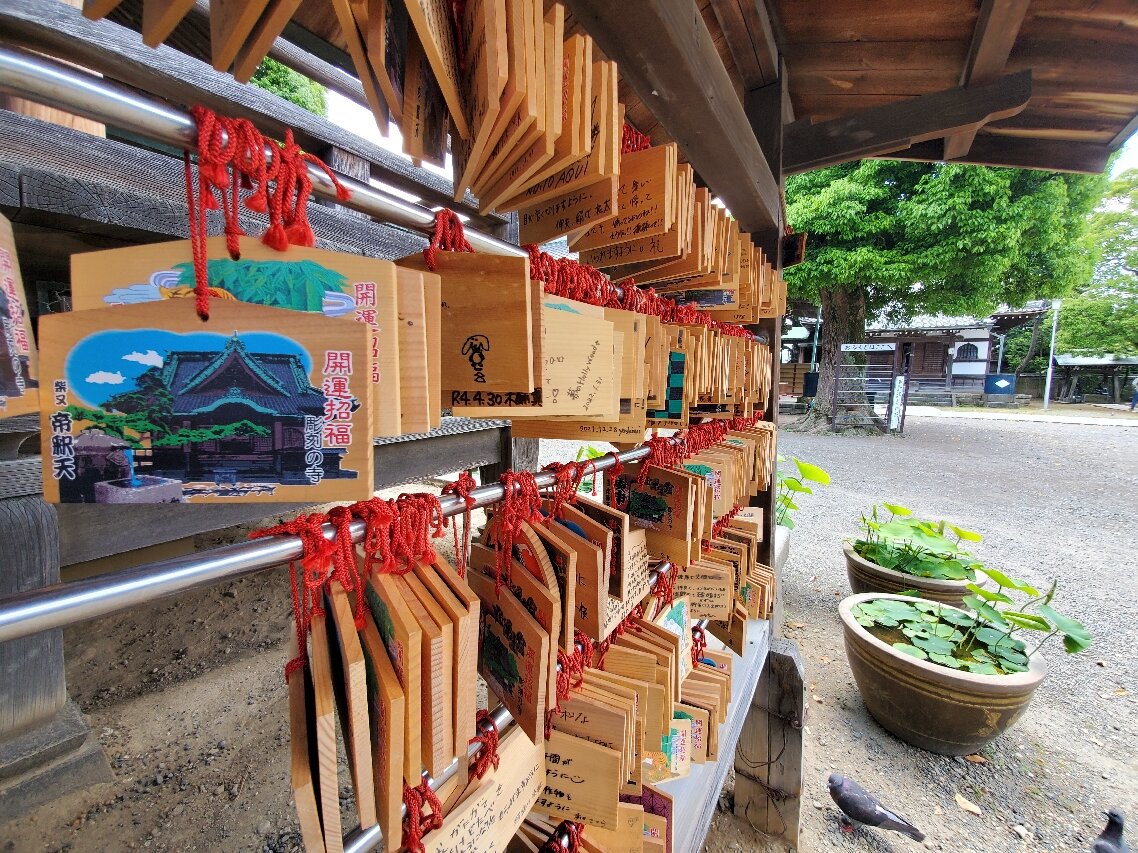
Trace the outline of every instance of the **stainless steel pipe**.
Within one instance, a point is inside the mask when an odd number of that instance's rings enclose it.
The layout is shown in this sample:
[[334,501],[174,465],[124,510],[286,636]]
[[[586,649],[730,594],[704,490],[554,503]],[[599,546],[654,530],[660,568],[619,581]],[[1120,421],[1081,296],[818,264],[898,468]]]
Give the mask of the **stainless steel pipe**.
[[[0,600],[0,643],[9,640],[95,618],[186,591],[241,577],[299,559],[303,553],[299,537],[278,536],[244,542],[77,581],[35,589]],[[597,470],[602,471],[612,467],[618,459],[624,464],[646,458],[650,451],[646,446],[616,454],[608,454],[593,461]],[[474,507],[484,507],[502,500],[506,493],[502,484],[489,484],[473,490]],[[441,500],[444,516],[452,517],[463,512],[466,503],[459,497],[446,497]],[[542,472],[535,476],[540,488],[554,485],[554,474]],[[364,523],[355,521],[351,526],[353,542],[363,541]],[[325,536],[332,539],[333,531],[329,524],[324,527]]]
[[[0,50],[0,91],[117,127],[170,146],[196,151],[197,135],[195,122],[186,111],[173,108],[156,98],[143,95],[120,84],[88,73],[19,47],[3,46]],[[308,169],[315,194],[381,220],[429,235],[436,215],[433,210],[404,200],[346,176],[337,176],[352,196],[347,202],[337,202],[335,186],[323,171],[309,164]],[[527,256],[524,249],[468,227],[464,233],[475,250],[502,255]]]

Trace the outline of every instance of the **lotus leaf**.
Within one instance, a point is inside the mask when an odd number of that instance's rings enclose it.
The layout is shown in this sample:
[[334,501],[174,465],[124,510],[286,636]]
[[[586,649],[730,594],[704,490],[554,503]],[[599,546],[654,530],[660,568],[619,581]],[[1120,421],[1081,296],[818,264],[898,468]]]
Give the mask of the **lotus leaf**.
[[920,660],[927,660],[928,656],[925,651],[913,645],[902,643],[894,643],[893,648]]

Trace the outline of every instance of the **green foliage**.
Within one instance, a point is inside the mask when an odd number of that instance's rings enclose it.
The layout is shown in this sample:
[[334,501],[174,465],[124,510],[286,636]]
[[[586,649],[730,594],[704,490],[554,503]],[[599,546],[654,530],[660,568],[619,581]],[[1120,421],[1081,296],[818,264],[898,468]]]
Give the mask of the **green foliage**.
[[1130,294],[1120,291],[1110,294],[1093,293],[1077,294],[1062,301],[1056,345],[1056,353],[1080,355],[1102,355],[1108,353],[1118,356],[1138,356],[1138,290]]
[[866,295],[866,311],[902,317],[917,313],[986,314],[1001,303],[1018,304],[1039,296],[1063,295],[1090,275],[1092,256],[1082,240],[1086,216],[1101,196],[1105,178],[955,164],[929,164],[868,159],[790,177],[787,183],[788,217],[797,230],[810,232],[808,260],[786,272],[792,296],[817,300],[821,289],[862,290]]
[[326,98],[326,91],[324,87],[293,70],[270,58],[265,58],[250,80],[253,84],[319,116],[325,116],[327,111]]
[[[821,467],[797,458],[793,458],[798,473],[797,477],[787,475],[781,468],[777,469],[777,477],[780,489],[775,501],[776,513],[776,523],[794,530],[795,522],[789,513],[799,509],[791,494],[813,494],[813,489],[805,484],[809,482],[827,487],[831,481],[830,475]],[[778,461],[783,462],[786,458],[779,456]]]
[[[965,597],[966,611],[923,599],[908,601],[884,598],[865,601],[853,607],[853,615],[858,624],[900,652],[950,668],[992,675],[1027,671],[1031,657],[1051,636],[1062,635],[1065,651],[1074,654],[1088,649],[1093,639],[1082,624],[1055,611],[1049,604],[1055,593],[1055,584],[1043,595],[1025,584],[988,569],[988,575],[998,574],[1012,585],[998,589],[998,604],[975,595]],[[1019,632],[1033,632],[1045,636],[1029,651]],[[1002,592],[1005,588],[1018,592],[1023,600],[1012,609],[1013,599]]]
[[[208,261],[209,285],[229,291],[239,301],[303,311],[322,311],[325,292],[345,293],[349,285],[346,276],[312,261],[235,261],[227,258]],[[193,264],[188,262],[176,265],[175,269],[179,270],[179,284],[192,288],[194,284]]]
[[961,542],[981,542],[981,534],[941,521],[917,518],[908,508],[884,502],[880,507],[874,505],[869,515],[861,514],[860,521],[863,534],[852,542],[852,547],[859,556],[885,568],[919,577],[947,580],[976,580],[976,570],[984,570],[981,564],[961,546]]
[[[587,445],[579,448],[576,457],[576,461],[591,460],[604,456],[607,452],[591,445]],[[578,487],[578,492],[585,492],[592,493],[594,489],[594,478],[592,474],[588,477],[582,479]]]

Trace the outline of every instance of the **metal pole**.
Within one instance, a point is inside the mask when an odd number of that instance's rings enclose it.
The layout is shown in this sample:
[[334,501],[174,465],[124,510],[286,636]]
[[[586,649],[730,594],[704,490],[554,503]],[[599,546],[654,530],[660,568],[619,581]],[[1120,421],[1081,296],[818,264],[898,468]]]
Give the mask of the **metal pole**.
[[998,334],[999,341],[997,369],[996,374],[1002,373],[1002,365],[1004,354],[1005,343],[1007,335],[1005,334]]
[[820,305],[817,316],[817,321],[815,326],[811,348],[811,373],[817,370],[816,359],[818,340],[822,323],[822,310]]
[[[301,541],[298,537],[280,536],[254,540],[73,582],[43,587],[0,600],[0,643],[46,630],[65,626],[147,603],[163,597],[241,577],[299,559],[302,555]],[[616,454],[607,454],[592,461],[598,471],[613,467],[618,458],[623,465],[644,459],[652,452],[647,446]],[[503,484],[491,484],[472,490],[473,509],[501,501],[505,494]],[[446,497],[441,500],[443,515],[452,517],[464,511],[466,503],[459,497]],[[550,487],[556,481],[553,473],[543,472],[536,475],[538,487]],[[362,542],[365,524],[357,520],[350,527],[354,543]],[[335,531],[326,524],[323,534],[331,540]]]
[[1054,358],[1054,354],[1061,300],[1057,299],[1052,302],[1053,317],[1048,368],[1047,368],[1043,406],[1045,410],[1049,408],[1050,396],[1053,374]]
[[[197,135],[195,122],[186,111],[170,107],[161,100],[141,94],[117,83],[60,63],[18,47],[0,46],[0,91],[120,128],[170,146],[196,151]],[[435,211],[406,201],[346,176],[336,176],[351,193],[351,199],[337,202],[335,186],[323,171],[309,164],[308,175],[312,180],[314,194],[367,214],[379,220],[429,234],[434,225]],[[467,227],[465,235],[476,251],[502,255],[527,256],[527,252],[519,247]]]

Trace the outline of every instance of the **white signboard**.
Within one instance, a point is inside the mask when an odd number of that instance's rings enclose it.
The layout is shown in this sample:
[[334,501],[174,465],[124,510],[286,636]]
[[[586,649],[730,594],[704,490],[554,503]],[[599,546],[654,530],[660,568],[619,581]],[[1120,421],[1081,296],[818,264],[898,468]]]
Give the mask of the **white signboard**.
[[847,343],[841,344],[841,352],[871,352],[894,351],[896,347],[896,342],[890,342],[888,343]]
[[890,413],[888,427],[889,431],[896,431],[900,429],[901,425],[901,421],[904,411],[905,391],[905,387],[908,377],[903,374],[894,377],[892,404],[890,408]]

